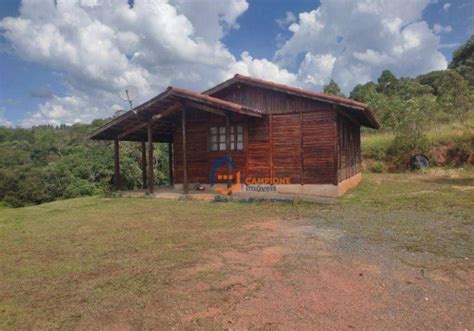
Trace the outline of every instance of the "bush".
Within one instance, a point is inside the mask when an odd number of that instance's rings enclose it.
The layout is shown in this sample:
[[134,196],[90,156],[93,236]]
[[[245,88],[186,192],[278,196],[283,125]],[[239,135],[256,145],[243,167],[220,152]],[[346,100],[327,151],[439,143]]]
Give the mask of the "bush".
[[459,166],[468,162],[471,156],[472,151],[473,147],[472,141],[455,141],[454,146],[448,150],[447,155],[447,160],[449,164],[455,166]]
[[413,134],[409,135],[397,135],[390,145],[387,152],[387,159],[390,164],[390,166],[396,170],[401,170],[408,169],[410,164],[410,160],[413,155],[418,154],[424,154],[428,152],[429,148],[429,142],[427,138],[424,134]]
[[375,161],[373,165],[369,168],[369,171],[376,173],[381,173],[383,172],[385,168],[385,164],[381,161]]
[[75,179],[66,187],[64,194],[64,198],[71,198],[83,196],[88,196],[93,195],[96,191],[95,185],[85,180],[77,178],[73,178]]
[[230,198],[228,196],[220,195],[222,194],[218,194],[216,195],[215,195],[213,200],[212,202],[222,203],[226,203],[230,201]]

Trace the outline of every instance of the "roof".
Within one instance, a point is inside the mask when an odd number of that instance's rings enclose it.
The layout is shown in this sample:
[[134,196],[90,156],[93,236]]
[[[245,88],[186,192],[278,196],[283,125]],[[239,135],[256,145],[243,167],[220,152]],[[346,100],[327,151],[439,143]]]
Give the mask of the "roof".
[[334,104],[359,111],[367,119],[366,126],[374,128],[380,128],[380,124],[370,109],[368,105],[348,98],[325,94],[292,86],[272,82],[242,75],[236,74],[234,77],[210,89],[203,92],[203,94],[212,95],[237,83],[242,83],[263,88],[275,90],[284,93],[291,94],[303,97]]
[[129,111],[112,120],[94,131],[88,135],[88,139],[107,140],[112,140],[118,138],[122,140],[137,141],[146,139],[146,127],[149,122],[159,118],[161,121],[155,121],[154,126],[161,128],[154,139],[161,141],[169,141],[172,133],[170,123],[167,123],[165,117],[176,112],[181,109],[183,103],[187,103],[192,107],[208,111],[217,112],[221,109],[255,117],[263,117],[263,112],[259,110],[203,94],[183,89],[169,86],[164,92],[135,108],[134,111]]

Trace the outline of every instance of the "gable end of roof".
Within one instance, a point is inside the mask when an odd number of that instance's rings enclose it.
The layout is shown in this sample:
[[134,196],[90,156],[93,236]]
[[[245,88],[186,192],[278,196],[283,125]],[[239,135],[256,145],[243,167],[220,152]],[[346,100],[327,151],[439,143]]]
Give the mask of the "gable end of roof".
[[262,88],[275,90],[284,93],[295,95],[306,98],[334,104],[345,107],[351,108],[360,111],[367,119],[370,124],[366,126],[377,129],[380,128],[380,124],[367,104],[356,101],[348,98],[340,97],[312,91],[292,86],[277,83],[247,76],[236,74],[235,76],[212,88],[201,93],[203,94],[212,95],[233,85],[239,83],[247,84],[260,87]]

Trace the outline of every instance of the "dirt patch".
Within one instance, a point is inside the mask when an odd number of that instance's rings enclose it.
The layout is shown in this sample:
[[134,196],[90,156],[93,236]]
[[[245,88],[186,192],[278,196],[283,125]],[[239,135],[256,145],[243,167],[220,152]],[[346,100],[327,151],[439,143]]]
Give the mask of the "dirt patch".
[[[217,281],[211,279],[208,287],[201,287],[200,291],[192,281],[180,289],[182,293],[193,293],[193,297],[205,302],[214,293],[219,293],[212,301],[214,306],[196,310],[182,317],[176,327],[200,326],[205,327],[222,327],[234,329],[293,329],[332,328],[342,329],[361,328],[471,328],[474,322],[469,311],[472,300],[471,292],[473,283],[472,272],[465,271],[462,278],[438,271],[421,272],[416,268],[409,268],[391,255],[388,249],[374,253],[375,249],[367,244],[358,242],[352,250],[347,247],[348,237],[340,230],[320,228],[310,225],[280,220],[272,220],[247,226],[248,236],[238,247],[221,252],[212,252],[214,272],[222,273],[224,278]],[[186,269],[187,279],[193,279],[200,269]],[[337,244],[345,240],[344,248]]]

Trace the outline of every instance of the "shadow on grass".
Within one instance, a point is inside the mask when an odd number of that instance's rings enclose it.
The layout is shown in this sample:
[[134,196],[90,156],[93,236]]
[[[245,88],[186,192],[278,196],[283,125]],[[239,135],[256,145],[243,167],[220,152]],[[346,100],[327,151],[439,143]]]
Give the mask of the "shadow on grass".
[[433,178],[425,179],[422,181],[429,183],[444,185],[466,186],[474,186],[474,178],[448,178],[443,177],[439,178]]

